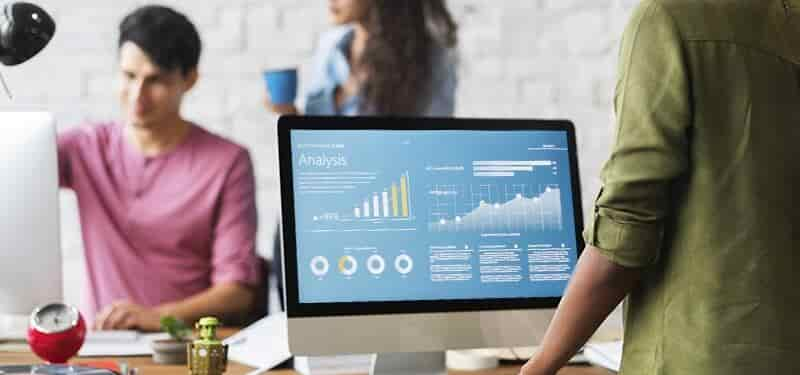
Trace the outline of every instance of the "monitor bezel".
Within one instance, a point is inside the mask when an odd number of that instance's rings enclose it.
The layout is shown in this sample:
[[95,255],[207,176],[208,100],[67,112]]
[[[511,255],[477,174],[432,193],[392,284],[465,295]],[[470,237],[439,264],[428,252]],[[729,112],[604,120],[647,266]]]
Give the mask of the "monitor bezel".
[[533,309],[547,309],[556,307],[562,297],[495,299],[474,299],[352,302],[322,303],[299,303],[297,248],[295,233],[296,227],[293,212],[295,207],[291,142],[291,130],[402,130],[422,131],[433,130],[499,131],[524,131],[528,130],[565,131],[567,135],[572,186],[574,220],[576,228],[577,257],[584,249],[582,204],[574,124],[568,120],[460,118],[426,118],[362,116],[352,117],[300,116],[282,116],[278,122],[279,172],[281,189],[283,276],[287,316],[291,318],[375,315],[491,311]]

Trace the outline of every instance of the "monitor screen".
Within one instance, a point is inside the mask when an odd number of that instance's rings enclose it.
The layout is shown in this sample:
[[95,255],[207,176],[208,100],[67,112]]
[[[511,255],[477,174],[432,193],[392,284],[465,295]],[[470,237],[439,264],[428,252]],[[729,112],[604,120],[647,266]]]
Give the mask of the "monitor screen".
[[449,129],[428,130],[290,129],[290,138],[295,257],[297,300],[299,304],[322,304],[414,301],[502,300],[561,297],[574,268],[578,255],[579,230],[576,195],[573,141],[566,129],[465,130]]

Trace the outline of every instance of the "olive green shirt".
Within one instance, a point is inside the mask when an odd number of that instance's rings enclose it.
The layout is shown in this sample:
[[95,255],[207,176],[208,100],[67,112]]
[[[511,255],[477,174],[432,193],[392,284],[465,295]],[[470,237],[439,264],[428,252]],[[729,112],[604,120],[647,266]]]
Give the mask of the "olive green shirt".
[[644,278],[626,300],[622,374],[671,375],[800,374],[800,255],[797,250],[800,212],[794,205],[800,177],[800,0],[645,0],[637,8],[623,37],[615,105],[618,129],[611,157],[603,169],[603,188],[596,202],[593,222],[584,233],[587,241],[615,263],[630,267],[643,267]]

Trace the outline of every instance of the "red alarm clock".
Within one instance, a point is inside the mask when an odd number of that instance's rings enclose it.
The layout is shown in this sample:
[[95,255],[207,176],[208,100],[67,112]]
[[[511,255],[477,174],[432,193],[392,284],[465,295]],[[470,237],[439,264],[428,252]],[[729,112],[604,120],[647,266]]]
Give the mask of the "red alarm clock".
[[50,363],[64,363],[76,354],[84,343],[86,332],[86,326],[83,318],[76,308],[60,303],[53,303],[36,308],[31,314],[28,331],[28,340],[30,348],[37,356]]

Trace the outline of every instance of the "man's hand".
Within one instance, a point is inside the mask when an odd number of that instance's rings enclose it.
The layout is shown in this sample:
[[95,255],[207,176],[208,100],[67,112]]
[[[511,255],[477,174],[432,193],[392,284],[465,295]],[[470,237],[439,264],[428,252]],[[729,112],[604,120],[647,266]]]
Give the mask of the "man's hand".
[[557,375],[557,371],[551,371],[542,369],[538,367],[534,357],[526,363],[520,370],[519,375]]
[[605,257],[598,248],[588,245],[579,260],[574,274],[542,341],[539,352],[521,369],[521,375],[555,375],[590,337],[610,313],[639,282],[642,272],[641,268],[628,268],[617,264]]
[[94,325],[94,330],[110,330],[133,329],[155,332],[160,330],[160,323],[161,313],[154,308],[149,308],[126,301],[120,301],[104,308],[97,316]]

